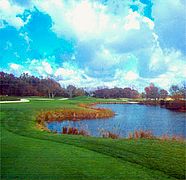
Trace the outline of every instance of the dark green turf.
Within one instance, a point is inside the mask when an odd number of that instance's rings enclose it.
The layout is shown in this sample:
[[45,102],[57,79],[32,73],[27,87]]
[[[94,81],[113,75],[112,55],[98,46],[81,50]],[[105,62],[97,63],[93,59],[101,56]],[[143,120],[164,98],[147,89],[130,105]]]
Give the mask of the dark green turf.
[[157,140],[134,140],[120,139],[116,140],[99,138],[65,135],[59,135],[40,131],[36,128],[35,115],[41,110],[60,108],[78,108],[77,103],[88,103],[98,101],[98,99],[87,98],[83,97],[70,100],[62,101],[58,100],[48,101],[31,100],[30,103],[5,104],[1,105],[1,175],[2,179],[51,179],[68,180],[79,179],[94,180],[98,179],[102,180],[106,179],[117,180],[134,180],[141,179],[148,180],[185,179],[185,143],[173,142],[165,142]]

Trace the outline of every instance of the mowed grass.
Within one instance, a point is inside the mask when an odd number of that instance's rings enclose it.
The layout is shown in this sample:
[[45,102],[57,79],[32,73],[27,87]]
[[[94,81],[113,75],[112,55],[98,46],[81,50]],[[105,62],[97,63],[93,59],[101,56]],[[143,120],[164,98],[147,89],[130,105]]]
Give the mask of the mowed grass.
[[117,180],[135,180],[139,179],[150,180],[185,179],[185,143],[155,140],[137,140],[119,139],[115,140],[109,139],[99,138],[68,135],[62,135],[54,134],[42,131],[36,128],[36,123],[35,116],[42,110],[47,110],[64,108],[71,109],[82,108],[77,106],[80,103],[90,103],[110,100],[105,100],[83,97],[79,97],[71,100],[59,101],[61,100],[43,101],[35,100],[31,98],[31,102],[27,103],[7,104],[2,104],[1,109],[1,179],[51,179],[68,180],[79,179],[94,180],[98,179],[102,180],[106,179]]

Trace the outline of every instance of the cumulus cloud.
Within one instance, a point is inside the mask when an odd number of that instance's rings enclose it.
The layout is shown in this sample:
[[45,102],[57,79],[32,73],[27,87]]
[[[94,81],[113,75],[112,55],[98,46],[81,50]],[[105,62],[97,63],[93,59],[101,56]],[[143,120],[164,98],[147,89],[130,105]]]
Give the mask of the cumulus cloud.
[[42,67],[47,74],[52,74],[53,71],[52,70],[51,66],[48,62],[44,61],[42,63]]
[[[185,72],[186,60],[185,53],[186,46],[185,41],[186,37],[185,26],[186,21],[185,12],[185,2],[182,0],[173,0],[175,1],[166,0],[162,1],[158,0],[153,3],[152,10],[152,16],[154,21],[144,15],[145,5],[140,0],[132,1],[109,0],[105,2],[89,0],[73,0],[69,1],[61,0],[47,0],[43,1],[37,0],[33,0],[29,6],[22,5],[16,1],[0,0],[0,6],[2,6],[0,13],[3,19],[0,23],[1,28],[4,28],[4,21],[10,25],[19,29],[25,25],[33,17],[29,16],[25,22],[18,15],[24,13],[25,9],[32,9],[34,7],[39,11],[50,16],[52,23],[47,27],[57,35],[58,39],[64,38],[74,41],[74,50],[66,54],[59,59],[56,55],[55,63],[54,65],[49,56],[38,60],[32,60],[28,68],[31,71],[43,76],[49,75],[54,77],[60,82],[66,84],[72,84],[80,86],[124,86],[135,84],[139,86],[145,85],[149,82],[154,82],[164,87],[168,87],[172,81],[180,81],[185,78]],[[28,45],[31,40],[28,33],[21,31],[20,34]],[[131,10],[131,4],[138,7],[137,11]]]
[[10,66],[11,69],[15,70],[19,70],[21,67],[22,66],[14,63],[11,63]]
[[131,80],[135,80],[138,79],[139,75],[138,77],[138,74],[134,73],[136,72],[128,71],[125,76],[125,79],[129,81]]
[[14,63],[9,63],[9,66],[8,73],[11,73],[17,76],[19,76],[23,73],[27,73],[30,74],[30,71],[29,71],[24,68],[25,67],[20,64]]
[[186,53],[186,40],[185,42],[186,36],[186,15],[185,17],[186,2],[183,0],[174,0],[172,1],[168,0],[160,1],[162,0],[159,0],[155,1],[152,7],[152,14],[154,18],[155,27],[155,31],[159,37],[159,40],[161,44],[161,46],[168,48],[175,48],[180,50],[184,53]]
[[63,79],[63,77],[70,77],[70,76],[75,74],[77,73],[73,70],[62,68],[58,68],[55,73],[54,75],[59,78]]
[[22,15],[25,10],[25,8],[18,5],[8,0],[0,0],[0,11],[1,23],[1,27],[5,27],[6,26],[4,22],[4,21],[10,25],[10,26],[14,26],[17,29],[19,29],[26,24],[27,24],[30,18],[30,16],[29,15],[27,19],[25,20],[27,21],[23,21],[20,16],[17,15]]
[[56,67],[55,67],[52,65],[51,64],[48,59],[31,59],[33,60],[28,59],[25,66],[25,69],[29,70],[31,73],[41,77],[53,77],[53,75],[55,71]]

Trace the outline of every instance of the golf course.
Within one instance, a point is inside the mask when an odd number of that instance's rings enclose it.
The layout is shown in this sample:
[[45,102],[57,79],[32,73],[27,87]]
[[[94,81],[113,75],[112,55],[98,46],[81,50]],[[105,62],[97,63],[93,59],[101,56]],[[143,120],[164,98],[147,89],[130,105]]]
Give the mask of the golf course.
[[88,180],[136,180],[140,179],[147,180],[152,180],[185,179],[185,141],[150,139],[143,138],[137,139],[122,138],[114,139],[88,136],[61,134],[46,131],[38,127],[36,116],[43,111],[62,110],[60,109],[72,110],[81,110],[85,107],[79,106],[79,104],[87,104],[106,102],[104,101],[113,102],[119,101],[114,99],[101,99],[89,97],[79,97],[75,98],[62,100],[56,99],[51,100],[47,99],[31,98],[27,98],[30,102],[0,104],[1,109],[0,113],[1,127],[1,180],[14,179],[34,180],[41,179],[48,180],[52,179],[61,180],[79,180],[83,179]]

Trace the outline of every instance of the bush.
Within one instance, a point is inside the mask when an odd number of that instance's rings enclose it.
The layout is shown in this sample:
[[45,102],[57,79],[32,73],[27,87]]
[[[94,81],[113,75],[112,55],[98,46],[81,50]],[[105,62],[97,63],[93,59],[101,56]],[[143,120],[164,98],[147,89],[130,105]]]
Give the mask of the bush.
[[137,131],[137,130],[133,133],[129,133],[129,137],[127,138],[132,139],[141,139],[139,138],[153,139],[155,138],[152,133],[151,131],[142,131],[144,130]]
[[111,132],[109,131],[104,131],[101,133],[103,138],[107,138],[118,139],[119,137],[119,135]]
[[77,135],[88,136],[89,135],[87,131],[83,130],[78,130],[77,128],[73,127],[68,127],[70,128],[64,127],[63,126],[62,133],[62,134],[66,134]]

